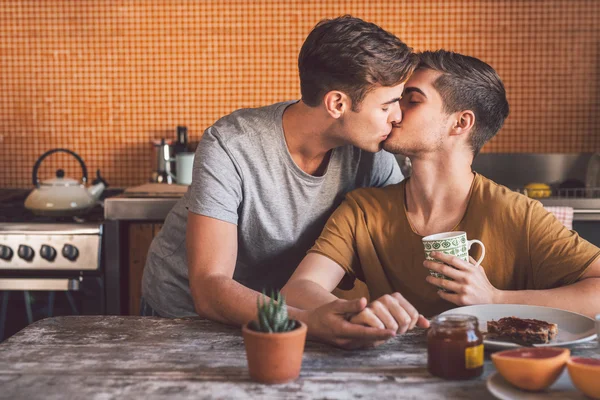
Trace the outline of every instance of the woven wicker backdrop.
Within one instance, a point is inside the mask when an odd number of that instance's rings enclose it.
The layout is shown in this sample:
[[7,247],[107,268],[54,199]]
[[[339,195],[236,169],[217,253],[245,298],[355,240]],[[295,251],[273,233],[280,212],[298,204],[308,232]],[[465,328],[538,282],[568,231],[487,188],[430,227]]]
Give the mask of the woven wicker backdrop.
[[[587,152],[600,150],[599,94],[600,48],[600,0],[553,1],[467,1],[316,1],[312,0],[272,1],[223,0],[183,1],[68,0],[2,1],[0,10],[0,187],[29,187],[32,166],[39,155],[53,147],[67,147],[82,155],[90,171],[100,170],[113,186],[137,185],[149,179],[153,156],[150,139],[175,136],[176,125],[187,125],[193,142],[198,141],[204,129],[219,117],[237,108],[263,105],[299,97],[296,60],[302,41],[318,20],[349,13],[381,25],[418,50],[443,47],[478,57],[493,65],[506,83],[512,113],[500,134],[483,149],[490,152]],[[69,176],[79,176],[77,164],[67,156],[54,155],[45,162],[40,176],[47,179],[58,166],[63,166]]]

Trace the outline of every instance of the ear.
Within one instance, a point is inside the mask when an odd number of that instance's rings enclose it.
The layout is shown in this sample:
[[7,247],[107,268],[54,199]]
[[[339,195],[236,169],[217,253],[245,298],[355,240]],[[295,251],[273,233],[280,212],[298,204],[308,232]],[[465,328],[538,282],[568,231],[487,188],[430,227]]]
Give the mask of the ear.
[[331,91],[325,94],[323,102],[327,111],[329,115],[336,119],[340,118],[350,107],[350,100],[348,96],[344,93],[339,91]]
[[475,117],[474,113],[470,110],[466,110],[456,114],[455,122],[453,126],[451,135],[459,135],[468,134],[473,128],[475,124]]

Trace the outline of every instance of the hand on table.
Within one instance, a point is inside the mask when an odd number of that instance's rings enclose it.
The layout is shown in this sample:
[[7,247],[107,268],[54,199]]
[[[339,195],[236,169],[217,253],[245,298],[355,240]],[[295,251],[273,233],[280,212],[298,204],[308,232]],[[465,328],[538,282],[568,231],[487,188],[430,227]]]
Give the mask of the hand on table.
[[389,329],[397,333],[403,334],[417,326],[424,328],[429,328],[429,321],[416,310],[401,294],[396,292],[396,293],[385,295],[372,302],[363,310],[351,318],[350,322],[381,329]]
[[348,315],[352,315],[357,314],[364,310],[367,302],[365,298],[353,300],[345,300],[339,299],[313,310],[307,311],[307,316],[308,334],[322,341],[346,349],[353,349],[371,347],[384,342],[395,335],[397,331],[390,329],[386,329],[380,326],[376,327],[358,325],[348,321]]
[[426,278],[427,282],[436,286],[455,293],[450,293],[439,290],[438,295],[442,298],[457,305],[493,304],[500,295],[500,290],[496,289],[490,282],[482,266],[475,266],[475,261],[470,257],[471,263],[465,261],[455,256],[449,255],[439,252],[433,252],[430,256],[444,263],[425,260],[424,267],[453,279],[453,281],[432,276]]

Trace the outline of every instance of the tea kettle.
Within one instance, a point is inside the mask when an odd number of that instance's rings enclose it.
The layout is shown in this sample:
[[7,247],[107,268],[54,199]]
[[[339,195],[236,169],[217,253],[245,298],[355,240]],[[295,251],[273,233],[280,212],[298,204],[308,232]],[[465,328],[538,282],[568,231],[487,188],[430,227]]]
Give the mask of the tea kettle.
[[[38,215],[55,216],[71,216],[80,214],[94,206],[107,185],[98,169],[92,186],[88,188],[85,185],[88,179],[87,174],[87,169],[84,162],[81,157],[74,152],[67,149],[57,148],[48,151],[40,156],[34,165],[32,175],[32,180],[34,188],[25,201],[25,207]],[[58,152],[65,152],[75,157],[81,166],[83,174],[81,182],[64,176],[64,170],[60,169],[56,170],[56,178],[41,182],[37,176],[39,167],[44,159],[48,156]]]

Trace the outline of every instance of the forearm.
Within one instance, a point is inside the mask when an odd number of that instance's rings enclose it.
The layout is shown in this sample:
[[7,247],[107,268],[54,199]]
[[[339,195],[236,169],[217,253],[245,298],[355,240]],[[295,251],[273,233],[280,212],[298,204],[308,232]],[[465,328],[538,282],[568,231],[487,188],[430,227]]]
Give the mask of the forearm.
[[500,291],[495,302],[505,304],[522,304],[544,306],[558,308],[586,315],[593,318],[595,315],[600,313],[600,278],[587,278],[579,281],[573,284],[553,289],[541,290]]
[[288,282],[282,290],[282,293],[285,297],[288,305],[304,310],[312,310],[329,303],[338,299],[338,298],[326,289],[317,283],[307,279],[295,279]]
[[[256,320],[257,316],[257,299],[263,294],[246,287],[232,279],[225,276],[214,276],[205,280],[202,285],[203,293],[193,293],[194,302],[196,310],[200,316],[216,321],[231,325],[241,326],[252,320]],[[288,313],[291,318],[307,322],[307,313],[294,307],[288,306]]]
[[216,275],[204,279],[200,284],[196,285],[196,290],[192,286],[192,294],[196,311],[201,316],[213,320],[232,325],[240,326],[256,318],[257,314],[257,297],[263,295],[256,291],[246,287],[229,277],[220,275]]

